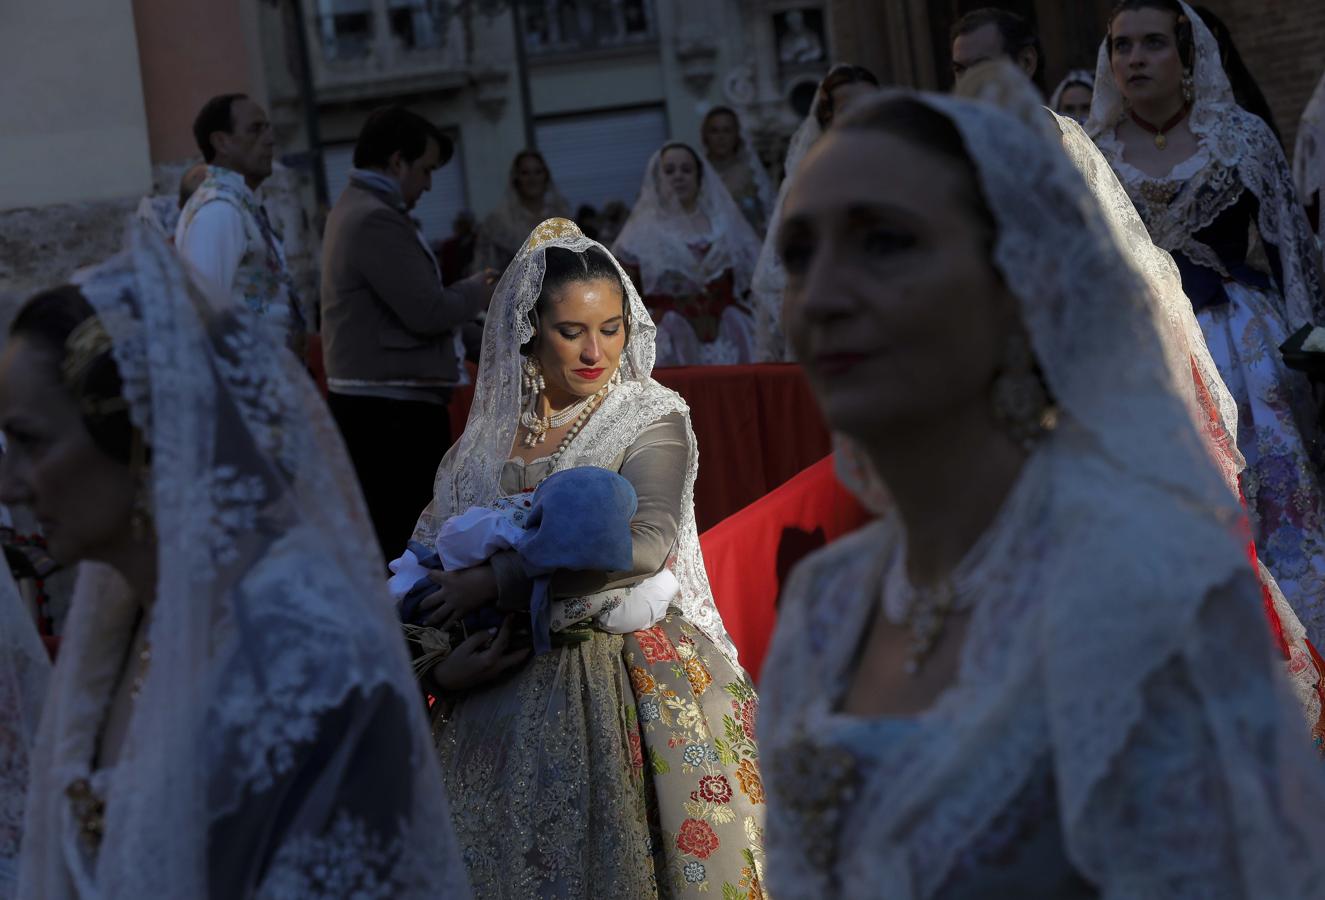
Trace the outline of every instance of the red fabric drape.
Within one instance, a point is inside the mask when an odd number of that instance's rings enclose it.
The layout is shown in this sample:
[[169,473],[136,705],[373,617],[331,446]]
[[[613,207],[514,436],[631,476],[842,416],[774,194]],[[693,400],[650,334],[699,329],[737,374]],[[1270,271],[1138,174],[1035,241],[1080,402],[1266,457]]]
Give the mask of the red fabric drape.
[[715,600],[727,629],[739,651],[741,663],[757,681],[775,623],[780,592],[793,566],[809,553],[845,535],[868,521],[871,516],[836,479],[831,456],[813,465],[777,489],[701,535],[701,545]]
[[[763,365],[660,368],[653,373],[657,381],[681,394],[690,407],[693,426],[700,451],[700,466],[695,498],[697,525],[702,532],[750,504],[831,452],[830,437],[800,367],[788,364]],[[472,398],[472,387],[456,390],[450,404],[452,431],[457,440],[465,427]]]

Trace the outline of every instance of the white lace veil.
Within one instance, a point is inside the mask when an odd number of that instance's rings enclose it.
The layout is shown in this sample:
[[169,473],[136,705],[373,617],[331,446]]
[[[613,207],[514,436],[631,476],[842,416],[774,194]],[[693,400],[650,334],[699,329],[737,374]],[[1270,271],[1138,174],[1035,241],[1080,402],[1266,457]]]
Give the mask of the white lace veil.
[[568,202],[556,186],[551,170],[543,159],[548,181],[538,212],[530,212],[522,203],[515,182],[519,160],[526,154],[520,153],[512,160],[505,190],[500,204],[484,218],[479,228],[475,265],[503,269],[512,255],[516,253],[531,229],[540,222],[552,217],[570,217],[571,211]]
[[[1189,385],[1178,384],[1166,315],[1118,244],[1118,224],[1110,222],[1064,150],[1055,121],[1040,113],[1036,124],[984,103],[925,93],[915,98],[951,121],[963,140],[997,230],[992,260],[1015,296],[1044,378],[1059,407],[1059,424],[1042,449],[1048,487],[1042,515],[1055,539],[1009,564],[1021,571],[1033,564],[1037,597],[1006,596],[994,610],[976,611],[964,643],[963,664],[997,676],[969,686],[924,751],[933,753],[915,781],[863,789],[859,845],[880,848],[871,876],[884,893],[928,896],[943,883],[960,853],[988,829],[1051,749],[1061,825],[1069,858],[1089,874],[1113,867],[1119,824],[1091,807],[1146,709],[1146,688],[1169,662],[1217,650],[1198,648],[1201,616],[1218,592],[1245,588],[1249,604],[1256,604],[1239,535],[1240,508],[1190,416]],[[1196,665],[1191,675],[1211,732],[1209,749],[1236,821],[1243,886],[1266,896],[1308,896],[1323,883],[1314,847],[1319,810],[1325,807],[1325,781],[1302,733],[1300,713],[1285,689],[1271,703],[1242,697],[1215,666]],[[899,829],[926,859],[925,872],[910,872],[893,837]],[[1268,639],[1256,663],[1261,691],[1277,677]],[[1180,851],[1160,847],[1146,864],[1184,872]],[[1033,633],[1034,647],[1017,645]]]
[[[741,300],[749,289],[759,251],[759,238],[707,159],[686,145],[670,143],[654,153],[646,168],[638,199],[611,250],[622,260],[638,267],[644,294],[664,293],[673,294],[698,291],[729,268],[732,272],[734,296]],[[694,217],[684,211],[661,175],[662,150],[685,145],[699,162],[702,172]],[[711,241],[711,247],[702,258],[697,255],[690,242]],[[708,234],[696,233],[694,221],[700,213],[708,220]]]
[[818,120],[821,91],[817,91],[809,113],[790,139],[784,164],[784,174],[752,278],[751,303],[754,309],[756,337],[756,362],[778,362],[790,359],[790,349],[782,330],[781,318],[783,297],[786,287],[786,275],[777,245],[783,204],[794,174],[807,153],[824,132]]
[[0,559],[0,897],[15,896],[18,855],[23,829],[24,803],[29,781],[30,756],[50,676],[50,661],[40,640],[34,622],[23,601],[6,564]]
[[[607,249],[585,236],[572,221],[553,218],[535,228],[495,289],[486,319],[474,398],[464,432],[443,458],[435,480],[433,500],[417,524],[413,539],[431,545],[445,519],[476,506],[486,506],[502,495],[500,472],[511,455],[522,405],[521,348],[534,337],[532,314],[542,289],[547,250],[553,246],[580,253],[591,248]],[[735,662],[736,652],[714,604],[700,550],[692,500],[699,456],[684,400],[651,378],[655,357],[656,327],[629,277],[614,259],[626,293],[628,335],[620,366],[621,382],[613,388],[557,463],[556,470],[588,465],[606,468],[637,439],[643,429],[670,413],[683,413],[692,447],[681,505],[682,515],[675,558],[670,565],[680,585],[679,605],[688,620],[701,629]]]
[[[1322,76],[1302,116],[1296,140],[1293,161],[1293,171],[1298,191],[1304,203],[1313,193],[1319,195],[1321,205],[1325,207],[1325,75]],[[1316,232],[1319,240],[1325,240],[1325,215],[1321,215]]]
[[[737,131],[737,157],[743,166],[749,171],[764,218],[770,215],[775,196],[771,180],[763,163],[748,137],[743,120],[735,110],[729,110],[736,123]],[[704,159],[708,159],[706,151]]]
[[1094,72],[1082,69],[1075,69],[1068,72],[1052,93],[1048,106],[1051,110],[1057,113],[1063,95],[1068,88],[1074,86],[1084,86],[1093,92],[1095,80]]
[[[1289,327],[1294,329],[1304,323],[1325,321],[1325,297],[1322,293],[1319,253],[1294,187],[1288,163],[1277,139],[1261,119],[1237,105],[1229,79],[1223,68],[1216,38],[1189,4],[1180,3],[1191,25],[1194,48],[1192,79],[1195,92],[1187,124],[1211,162],[1231,169],[1258,201],[1257,226],[1262,238],[1278,248],[1285,284],[1281,285]],[[1109,42],[1107,34],[1098,51],[1092,109],[1085,129],[1112,164],[1122,160],[1123,149],[1114,132],[1126,109],[1125,100],[1112,74]],[[1148,223],[1155,243],[1175,253],[1194,231],[1209,224],[1223,210],[1214,208],[1193,221],[1186,217],[1176,221]]]
[[[316,388],[296,360],[265,340],[249,317],[199,287],[173,252],[147,225],[131,225],[126,251],[76,278],[108,336],[132,419],[152,449],[147,488],[158,545],[156,594],[146,621],[150,658],[114,767],[91,772],[99,732],[143,605],[108,566],[84,562],[39,736],[20,875],[23,896],[205,897],[246,895],[261,871],[260,895],[468,896],[468,881],[456,848],[440,773],[417,689],[380,572],[384,569],[346,453]],[[95,859],[84,855],[68,787],[89,776],[106,802],[104,835]]]

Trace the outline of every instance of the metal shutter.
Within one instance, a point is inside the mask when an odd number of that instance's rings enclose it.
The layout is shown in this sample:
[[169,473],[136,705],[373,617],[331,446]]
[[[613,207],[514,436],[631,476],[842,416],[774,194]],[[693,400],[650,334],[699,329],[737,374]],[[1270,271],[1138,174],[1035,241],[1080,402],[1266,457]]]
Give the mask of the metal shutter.
[[581,114],[544,119],[536,123],[537,144],[552,173],[558,188],[570,203],[572,214],[582,203],[598,207],[616,199],[632,207],[638,194],[646,165],[653,153],[667,140],[668,132],[664,108],[657,106],[601,113]]
[[[433,174],[431,190],[423,194],[411,215],[421,223],[424,235],[433,243],[446,239],[452,232],[452,223],[457,213],[468,205],[461,146],[456,136],[451,135],[455,148],[454,154],[449,162]],[[325,145],[323,149],[329,197],[334,202],[348,183],[354,147],[352,143]]]

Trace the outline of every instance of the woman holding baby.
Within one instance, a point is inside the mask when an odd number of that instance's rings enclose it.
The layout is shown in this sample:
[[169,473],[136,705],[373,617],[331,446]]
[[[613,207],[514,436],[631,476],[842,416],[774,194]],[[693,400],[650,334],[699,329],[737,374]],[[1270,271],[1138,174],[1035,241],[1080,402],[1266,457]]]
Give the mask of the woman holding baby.
[[[655,327],[633,286],[611,254],[565,219],[550,219],[536,228],[500,281],[487,319],[475,398],[465,432],[440,465],[433,498],[415,533],[416,545],[434,546],[447,521],[478,508],[512,507],[511,497],[530,496],[549,476],[582,466],[610,470],[629,482],[638,504],[629,520],[632,564],[623,571],[557,571],[539,587],[550,599],[551,650],[539,654],[517,649],[528,626],[535,574],[515,550],[497,550],[485,564],[433,575],[442,587],[421,606],[426,623],[447,628],[494,608],[508,617],[492,639],[481,629],[425,675],[425,686],[442,700],[435,731],[456,827],[476,893],[480,897],[668,896],[703,891],[761,897],[763,792],[753,734],[757,699],[715,608],[702,561],[692,506],[698,454],[685,403],[652,379]],[[493,675],[505,667],[514,673],[467,692],[456,691],[478,670]]]

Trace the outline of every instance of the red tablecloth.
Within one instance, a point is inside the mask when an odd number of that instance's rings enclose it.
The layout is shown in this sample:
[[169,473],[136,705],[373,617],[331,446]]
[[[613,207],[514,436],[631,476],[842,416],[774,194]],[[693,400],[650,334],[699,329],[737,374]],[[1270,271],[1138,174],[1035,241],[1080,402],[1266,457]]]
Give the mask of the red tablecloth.
[[[698,526],[701,532],[755,501],[831,452],[829,435],[799,366],[784,364],[662,368],[653,373],[658,382],[679,392],[688,404],[701,456],[695,501]],[[453,436],[458,437],[466,424],[473,389],[457,390],[450,405]]]
[[781,589],[792,567],[809,553],[846,534],[868,521],[871,516],[835,478],[831,456],[808,468],[777,489],[701,535],[701,546],[714,597],[726,628],[739,651],[741,663],[757,681],[775,624]]

